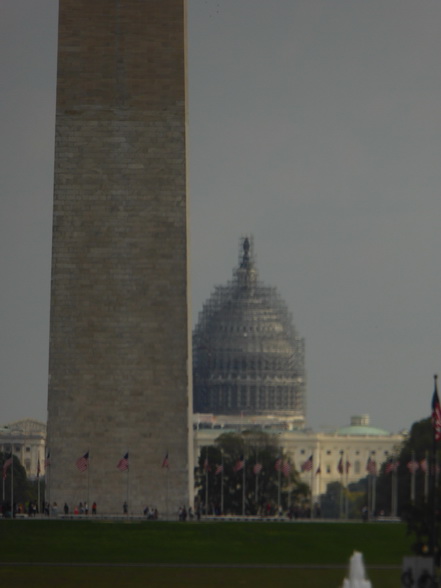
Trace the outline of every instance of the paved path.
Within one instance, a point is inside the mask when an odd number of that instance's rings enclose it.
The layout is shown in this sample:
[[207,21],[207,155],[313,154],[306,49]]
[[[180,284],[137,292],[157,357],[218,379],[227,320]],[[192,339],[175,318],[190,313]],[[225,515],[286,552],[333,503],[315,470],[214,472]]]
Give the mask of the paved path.
[[[226,564],[218,563],[130,563],[132,562],[121,563],[77,562],[0,562],[0,567],[4,566],[17,567],[118,567],[173,568],[221,568],[244,569],[337,569],[348,570],[348,564],[254,564],[230,563]],[[394,565],[373,565],[368,567],[371,570],[399,570],[402,566]]]

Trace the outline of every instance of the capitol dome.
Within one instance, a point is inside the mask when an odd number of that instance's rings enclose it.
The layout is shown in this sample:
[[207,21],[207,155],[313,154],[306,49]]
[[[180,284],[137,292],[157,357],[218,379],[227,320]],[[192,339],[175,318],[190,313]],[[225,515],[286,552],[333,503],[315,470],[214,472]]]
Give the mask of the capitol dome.
[[241,240],[238,266],[233,273],[233,279],[224,286],[217,286],[203,308],[193,335],[194,412],[230,415],[241,414],[272,415],[292,418],[300,423],[304,422],[305,373],[304,368],[304,340],[299,338],[286,305],[274,287],[269,287],[259,281],[253,255],[253,243],[251,238],[246,237]]

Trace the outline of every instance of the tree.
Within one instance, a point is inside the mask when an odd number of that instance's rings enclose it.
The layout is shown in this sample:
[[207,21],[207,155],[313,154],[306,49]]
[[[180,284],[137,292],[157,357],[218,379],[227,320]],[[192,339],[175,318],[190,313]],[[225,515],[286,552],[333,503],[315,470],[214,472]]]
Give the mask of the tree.
[[[195,473],[198,500],[208,514],[220,514],[223,506],[223,513],[242,514],[243,508],[246,514],[253,514],[269,512],[276,513],[279,505],[285,511],[307,496],[307,487],[300,482],[298,474],[287,456],[283,455],[275,437],[261,431],[245,431],[241,433],[225,433],[216,439],[215,445],[202,448],[199,460],[199,465]],[[223,465],[223,473],[217,473],[218,467]],[[276,463],[280,464],[280,471],[276,470]],[[241,467],[242,460],[246,463]]]
[[408,465],[413,458],[418,462],[419,466],[415,476],[415,503],[423,503],[425,499],[426,473],[422,467],[424,460],[429,460],[433,444],[433,430],[430,418],[413,423],[408,437],[404,442],[398,457],[400,463],[398,471],[399,482],[398,487],[398,503],[400,506],[400,510],[411,502],[411,481],[412,475],[409,469]]
[[340,506],[341,494],[343,490],[343,486],[340,482],[336,481],[327,484],[326,493],[321,496],[321,510],[323,518],[332,518],[337,519],[340,515]]
[[[13,500],[14,504],[22,503],[23,505],[31,500],[36,500],[36,489],[35,485],[27,479],[26,471],[17,457],[13,454],[13,462],[6,471],[6,479],[2,479],[2,493],[4,488],[4,494],[2,497],[2,508],[3,512],[11,512],[11,480],[13,480]],[[0,470],[3,474],[3,466],[5,462],[10,456],[10,454],[4,453],[0,453]]]
[[[430,491],[429,477],[432,461],[433,439],[434,433],[431,418],[427,418],[413,424],[408,438],[404,444],[400,456],[401,468],[400,472],[403,483],[409,489],[412,479],[412,475],[407,466],[413,459],[419,462],[419,470],[414,474],[415,492],[413,497],[408,493],[404,496],[400,495],[401,503],[401,517],[406,521],[409,533],[415,534],[417,540],[413,547],[416,553],[424,553],[430,542],[433,529],[434,519],[438,522],[434,539],[435,545],[439,546],[440,517],[439,508],[434,512]],[[435,489],[437,496],[437,505],[441,504],[440,488],[439,483]],[[440,452],[437,448],[435,459],[438,470],[440,462]],[[424,472],[421,466],[424,462],[427,466]],[[439,479],[439,474],[435,475]]]
[[[397,454],[395,458],[397,482],[397,514],[401,516],[403,509],[408,509],[412,501],[412,479],[413,477],[415,499],[413,505],[424,504],[427,498],[428,482],[428,470],[423,470],[430,457],[433,443],[433,431],[430,417],[414,423],[402,446],[397,448]],[[388,471],[387,462],[382,466],[376,484],[377,498],[376,503],[378,512],[390,513],[392,500],[393,486],[392,488],[393,473]],[[412,461],[416,461],[416,472],[412,475],[410,465]]]
[[[416,553],[424,553],[428,548],[431,533],[433,529],[433,519],[440,519],[439,512],[434,513],[430,495],[430,485],[429,475],[433,444],[433,429],[430,417],[414,423],[407,438],[399,449],[396,460],[399,464],[397,468],[397,513],[407,523],[408,533],[416,535],[416,541],[413,548]],[[387,468],[383,465],[377,484],[377,502],[378,510],[390,511],[392,488],[392,473],[387,473]],[[439,484],[436,490],[438,505],[441,505],[441,494]],[[440,464],[440,452],[438,448],[436,457],[437,463]],[[435,542],[439,542],[439,526]],[[415,470],[412,474],[411,464],[414,464]]]

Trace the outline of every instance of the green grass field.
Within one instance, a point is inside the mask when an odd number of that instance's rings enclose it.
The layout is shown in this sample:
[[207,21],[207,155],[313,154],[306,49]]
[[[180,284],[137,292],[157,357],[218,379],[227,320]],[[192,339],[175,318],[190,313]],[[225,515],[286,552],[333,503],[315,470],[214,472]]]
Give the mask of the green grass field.
[[382,523],[225,523],[219,522],[205,523],[65,521],[40,520],[0,520],[0,560],[3,564],[0,569],[0,584],[22,587],[71,587],[152,586],[165,587],[270,586],[274,588],[290,586],[314,588],[339,588],[345,578],[349,558],[355,549],[363,553],[368,575],[375,588],[399,587],[400,569],[403,556],[410,554],[411,537],[407,536],[405,525]]

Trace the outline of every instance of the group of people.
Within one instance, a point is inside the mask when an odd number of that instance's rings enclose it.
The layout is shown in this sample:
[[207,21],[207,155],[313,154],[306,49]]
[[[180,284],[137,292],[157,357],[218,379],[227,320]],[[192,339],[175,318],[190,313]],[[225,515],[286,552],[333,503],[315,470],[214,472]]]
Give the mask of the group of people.
[[146,506],[144,509],[143,513],[147,518],[149,520],[158,520],[159,516],[158,510],[155,508]]
[[20,503],[14,503],[12,511],[10,503],[4,501],[0,506],[0,517],[2,516],[5,518],[15,517],[17,515],[26,515],[26,514],[30,517],[34,517],[39,513],[37,501],[30,501],[26,504]]
[[[191,506],[187,510],[185,506],[181,506],[178,510],[178,520],[184,522],[189,518],[189,520],[193,520],[194,518],[194,514],[193,510]],[[197,519],[199,520],[200,518],[201,512],[199,508],[198,508],[196,512]]]
[[[76,515],[88,515],[89,513],[89,506],[87,500],[85,503],[81,502],[77,505],[74,507],[73,514]],[[69,505],[65,501],[63,509],[64,515],[68,515],[69,513]],[[92,508],[92,515],[96,515],[97,513],[97,503],[93,501]]]

